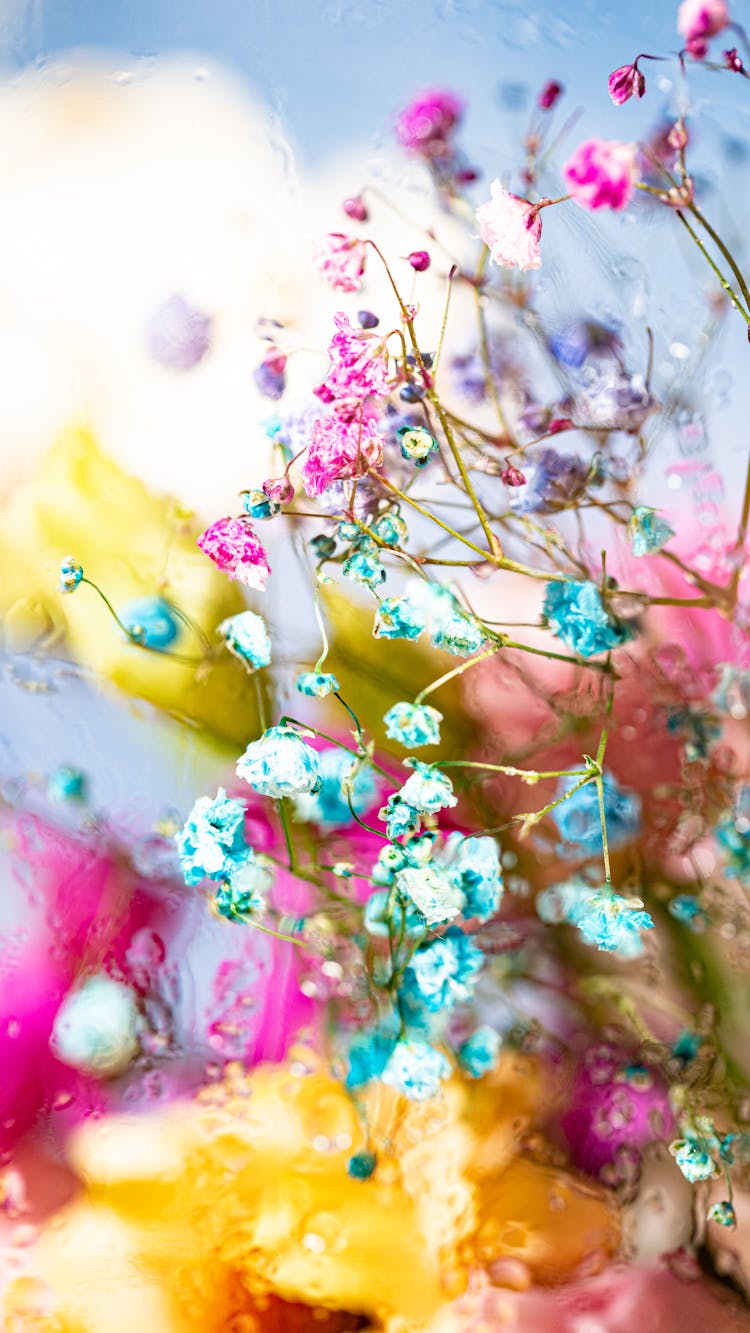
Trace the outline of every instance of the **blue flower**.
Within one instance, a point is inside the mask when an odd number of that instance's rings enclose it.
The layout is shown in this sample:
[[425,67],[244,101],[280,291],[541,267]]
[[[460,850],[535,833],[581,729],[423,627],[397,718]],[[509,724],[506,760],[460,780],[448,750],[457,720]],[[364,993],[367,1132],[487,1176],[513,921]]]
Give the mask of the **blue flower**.
[[436,440],[425,427],[407,425],[397,428],[396,437],[400,445],[402,457],[407,460],[414,462],[417,467],[424,467],[432,455],[438,451],[438,445]]
[[279,512],[281,507],[279,503],[271,498],[262,490],[249,490],[241,493],[244,511],[252,518],[256,520],[267,520],[276,516]]
[[378,817],[385,822],[388,838],[392,841],[409,835],[418,831],[420,826],[420,812],[402,799],[400,793],[394,793],[388,799],[386,806],[379,811]]
[[419,934],[424,930],[424,921],[411,902],[404,907],[386,887],[373,891],[365,906],[363,921],[366,931],[374,937],[387,938],[389,934],[388,917],[390,913],[393,933],[397,937],[401,934],[402,928],[407,936]]
[[379,604],[373,628],[373,635],[380,638],[416,640],[425,628],[425,620],[406,597],[384,598]]
[[465,901],[464,914],[467,918],[475,918],[485,922],[497,912],[503,893],[503,883],[497,844],[491,836],[465,837],[459,833],[453,833],[446,842],[446,853],[449,860],[448,872],[453,885],[463,893]]
[[371,552],[365,549],[358,549],[343,563],[342,570],[344,575],[369,588],[375,588],[386,580],[386,571],[380,560],[377,550]]
[[407,750],[427,745],[438,744],[440,740],[439,724],[444,719],[437,710],[428,705],[421,705],[404,701],[394,704],[384,716],[387,737],[399,741]]
[[[563,840],[572,848],[579,848],[586,853],[595,854],[601,850],[601,824],[596,781],[591,780],[572,794],[551,812]],[[614,778],[608,774],[602,778],[604,805],[608,842],[612,848],[622,846],[637,836],[640,830],[641,802],[638,795],[620,787]],[[578,778],[563,779],[558,790],[558,796],[575,786]]]
[[297,691],[309,697],[325,697],[339,690],[339,683],[335,675],[330,673],[306,672],[298,676],[295,683]]
[[232,870],[231,878],[217,889],[214,898],[214,906],[218,914],[233,922],[241,922],[253,915],[264,911],[266,906],[265,893],[270,885],[272,877],[270,870],[251,852],[250,857],[242,864]]
[[71,593],[78,587],[83,577],[83,566],[72,556],[68,556],[61,561],[60,568],[60,575],[59,588],[62,593]]
[[554,449],[544,449],[533,460],[525,462],[524,470],[527,480],[525,484],[512,489],[509,498],[510,508],[522,514],[551,511],[565,507],[578,497],[589,479],[589,465],[576,455],[559,454]]
[[549,924],[567,923],[577,927],[586,943],[608,952],[614,952],[625,958],[637,957],[643,950],[642,931],[654,928],[653,919],[643,909],[639,899],[627,899],[617,894],[607,885],[596,891],[581,878],[551,887],[538,895],[536,901],[536,910],[541,919]]
[[455,807],[457,803],[450,778],[432,765],[417,760],[405,761],[415,769],[398,793],[400,799],[422,814],[435,814],[444,808]]
[[669,524],[658,516],[654,509],[646,506],[639,506],[634,509],[629,522],[629,533],[633,556],[640,557],[659,551],[675,533]]
[[411,901],[424,918],[428,926],[446,923],[460,913],[464,905],[464,896],[451,882],[447,875],[435,866],[429,865],[422,867],[409,866],[395,873],[395,881],[398,892],[402,898]]
[[135,600],[119,610],[119,618],[132,638],[145,647],[159,651],[164,651],[175,641],[180,631],[180,622],[172,607],[162,597],[154,596]]
[[732,1203],[726,1199],[712,1204],[708,1211],[708,1220],[713,1221],[726,1228],[735,1228],[737,1224],[737,1220],[735,1210]]
[[264,620],[261,616],[250,611],[246,611],[225,619],[219,624],[218,631],[225,640],[228,648],[242,660],[257,668],[268,666],[271,661],[271,643]]
[[353,1179],[366,1181],[371,1178],[377,1166],[377,1155],[370,1151],[360,1151],[350,1157],[347,1164],[347,1174]]
[[276,726],[266,730],[262,737],[249,745],[236,764],[236,774],[262,795],[278,798],[316,791],[320,785],[320,762],[318,753],[290,726]]
[[587,658],[618,647],[634,638],[632,628],[612,618],[604,607],[599,590],[592,581],[551,582],[547,585],[543,607],[543,615],[551,631],[575,652]]
[[375,1030],[362,1039],[354,1042],[349,1051],[349,1067],[345,1082],[348,1089],[355,1090],[365,1085],[373,1079],[381,1077],[396,1046],[396,1036],[381,1027]]
[[84,773],[77,769],[67,766],[61,766],[50,775],[47,789],[49,797],[53,800],[62,802],[69,800],[83,800],[86,794],[86,779]]
[[743,879],[750,876],[750,787],[745,786],[741,792],[736,815],[728,814],[722,817],[717,826],[716,835],[719,843],[729,858],[725,871],[728,878]]
[[496,1066],[501,1048],[501,1039],[496,1030],[486,1024],[478,1027],[460,1047],[457,1054],[460,1065],[471,1078],[481,1078]]
[[104,974],[91,975],[79,988],[68,993],[56,1015],[51,1043],[55,1054],[67,1065],[98,1074],[111,1076],[121,1072],[137,1052],[139,1019],[135,996],[129,988]]
[[[337,748],[331,748],[318,752],[320,785],[314,792],[295,797],[295,813],[299,819],[316,824],[323,829],[349,826],[354,821],[344,789],[344,782],[351,782],[351,795],[353,808],[360,816],[375,803],[379,796],[379,783],[372,767],[366,763],[358,763],[356,757],[347,751]],[[356,775],[351,777],[356,767]]]
[[451,1068],[448,1059],[432,1046],[420,1041],[400,1041],[396,1045],[382,1073],[382,1081],[412,1100],[423,1101],[436,1096],[440,1089],[441,1082],[450,1076]]
[[668,903],[669,914],[682,924],[687,925],[694,933],[703,933],[710,923],[710,918],[693,895],[678,895]]
[[719,1175],[721,1170],[718,1159],[721,1155],[722,1146],[709,1119],[702,1116],[696,1119],[695,1129],[685,1134],[684,1138],[669,1145],[669,1150],[686,1179],[691,1183],[695,1183],[713,1178]]
[[456,611],[443,621],[431,638],[434,646],[448,651],[456,656],[467,656],[478,651],[485,641],[485,634],[477,622],[464,612]]
[[408,529],[406,523],[399,515],[393,512],[387,512],[374,520],[371,526],[372,530],[379,539],[387,545],[395,547],[402,544],[408,538]]
[[435,939],[417,949],[405,970],[401,992],[409,1008],[418,1010],[422,1007],[433,1015],[471,999],[479,973],[484,965],[484,954],[471,939],[452,926],[441,938]]
[[239,865],[252,855],[244,834],[245,806],[243,802],[227,797],[224,788],[219,788],[215,798],[201,797],[197,799],[182,829],[175,837],[178,854],[186,884],[196,885],[206,878],[217,880],[228,880]]

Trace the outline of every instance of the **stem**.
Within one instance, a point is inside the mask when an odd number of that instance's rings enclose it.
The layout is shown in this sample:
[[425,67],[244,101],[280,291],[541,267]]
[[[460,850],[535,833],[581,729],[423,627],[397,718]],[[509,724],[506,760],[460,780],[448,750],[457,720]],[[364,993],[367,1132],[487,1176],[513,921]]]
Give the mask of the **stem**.
[[734,305],[742,315],[746,322],[750,323],[750,314],[743,307],[739,299],[727,280],[722,273],[696,233],[680,210],[675,210],[676,216],[688,232],[716,275],[722,287],[726,292]]
[[605,881],[607,885],[611,885],[611,874],[605,812],[602,765],[608,737],[606,727],[602,732],[595,761],[597,770],[595,776],[598,800],[601,829],[603,855],[605,874]]
[[741,293],[747,307],[750,308],[750,291],[742,273],[728,248],[711,225],[693,202],[689,206],[689,210],[709,234],[729,265],[737,281]]
[[195,658],[169,651],[168,649],[155,648],[139,640],[133,633],[122,621],[116,612],[112,604],[99,586],[83,575],[79,582],[90,586],[98,595],[108,610],[113,619],[130,644],[144,651],[185,665],[200,666],[205,662],[206,658]]
[[413,701],[415,705],[421,704],[424,699],[444,684],[457,677],[470,668],[496,654],[503,647],[501,643],[486,650],[443,675],[425,688],[417,695]]

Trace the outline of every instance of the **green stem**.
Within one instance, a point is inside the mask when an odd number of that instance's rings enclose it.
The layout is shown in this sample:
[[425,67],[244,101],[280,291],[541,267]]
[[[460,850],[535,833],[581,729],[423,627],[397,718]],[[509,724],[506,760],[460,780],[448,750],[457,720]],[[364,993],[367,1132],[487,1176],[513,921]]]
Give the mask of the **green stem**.
[[424,699],[444,684],[459,676],[470,668],[494,655],[501,650],[502,645],[496,645],[446,673],[419,692],[413,701],[415,705],[421,704]]
[[675,210],[677,218],[685,228],[705,258],[734,305],[745,319],[746,323],[750,323],[750,313],[742,305],[740,300],[723,274],[684,215],[680,210]]
[[747,307],[750,309],[750,291],[740,269],[726,245],[693,201],[689,206],[689,210],[699,223],[703,226],[722,254],[729,265],[737,281],[739,288]]

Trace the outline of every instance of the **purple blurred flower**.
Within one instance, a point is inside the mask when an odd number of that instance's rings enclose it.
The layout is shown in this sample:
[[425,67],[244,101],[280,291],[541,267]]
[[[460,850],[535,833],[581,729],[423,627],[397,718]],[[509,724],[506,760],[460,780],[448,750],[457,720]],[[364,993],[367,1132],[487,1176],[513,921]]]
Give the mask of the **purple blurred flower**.
[[151,358],[165,368],[188,372],[199,364],[211,349],[212,317],[191,306],[179,293],[168,298],[153,311],[146,328],[146,343]]

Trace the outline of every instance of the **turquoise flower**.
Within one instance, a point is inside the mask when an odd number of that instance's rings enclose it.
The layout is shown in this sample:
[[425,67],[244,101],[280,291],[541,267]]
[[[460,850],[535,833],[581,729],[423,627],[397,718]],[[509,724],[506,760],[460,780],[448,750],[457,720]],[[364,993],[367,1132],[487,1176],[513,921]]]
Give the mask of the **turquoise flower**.
[[419,812],[425,814],[435,814],[444,808],[455,807],[457,803],[450,778],[433,766],[417,760],[408,760],[404,762],[415,769],[414,773],[408,778],[398,794],[401,799]]
[[457,1054],[460,1065],[471,1078],[481,1078],[496,1066],[501,1048],[501,1039],[496,1030],[486,1024],[478,1027],[460,1047]]
[[344,785],[351,783],[351,797],[354,810],[361,817],[379,798],[379,782],[371,765],[359,762],[353,754],[338,748],[331,748],[318,752],[320,785],[313,793],[296,795],[294,803],[297,818],[317,825],[323,829],[346,827],[354,822]]
[[316,791],[320,785],[320,762],[318,753],[291,726],[276,726],[266,730],[262,737],[250,744],[237,762],[236,774],[260,794],[277,799]]
[[84,800],[86,793],[86,778],[84,773],[77,769],[67,766],[61,766],[50,775],[47,790],[49,797],[53,800],[61,802],[72,800]]
[[655,510],[647,506],[638,506],[634,510],[629,521],[629,533],[633,556],[640,557],[659,551],[675,533],[669,524],[663,519],[659,518]]
[[386,571],[380,560],[377,550],[369,551],[365,549],[358,549],[343,563],[342,570],[344,575],[363,585],[372,589],[384,582],[386,578]]
[[339,690],[339,683],[335,675],[330,673],[306,672],[298,676],[295,683],[297,691],[306,696],[323,698]]
[[420,812],[403,800],[399,793],[394,793],[388,799],[386,806],[379,811],[378,817],[385,822],[388,838],[392,841],[409,835],[418,831],[420,826]]
[[398,741],[406,748],[411,749],[439,743],[440,737],[439,727],[443,717],[437,710],[428,705],[405,702],[395,703],[384,716],[387,737]]
[[[601,850],[601,825],[597,785],[593,780],[577,790],[551,812],[562,838],[569,847],[591,854],[598,854]],[[611,775],[605,774],[602,781],[608,842],[611,847],[619,847],[634,839],[641,830],[641,801],[637,794],[621,787]],[[563,779],[558,789],[558,797],[575,786],[578,778]]]
[[425,628],[424,619],[406,597],[384,598],[379,604],[374,623],[373,635],[379,638],[416,640]]
[[137,1053],[140,1020],[135,995],[131,989],[104,974],[91,975],[82,985],[67,994],[55,1018],[51,1044],[56,1055],[67,1065],[101,1076],[112,1076],[121,1072]]
[[464,894],[464,915],[468,918],[476,918],[481,921],[487,921],[497,912],[503,893],[503,881],[497,844],[491,836],[465,837],[459,833],[454,833],[447,839],[445,853],[448,864],[448,874],[455,887]]
[[83,566],[72,556],[68,556],[61,561],[60,568],[60,573],[59,588],[62,593],[71,593],[78,587],[83,577]]
[[242,660],[256,668],[268,666],[271,661],[272,652],[271,643],[264,620],[260,615],[248,610],[228,618],[219,624],[218,631],[224,639],[229,650]]
[[670,915],[696,933],[702,933],[710,925],[710,918],[698,901],[693,895],[677,895],[667,904]]
[[708,1220],[713,1221],[726,1228],[734,1229],[737,1224],[736,1213],[732,1203],[726,1199],[713,1204],[709,1209],[708,1214]]
[[464,612],[456,611],[446,618],[432,636],[432,641],[435,647],[444,649],[456,656],[468,656],[479,651],[486,639],[483,631],[475,620]]
[[252,853],[246,842],[244,833],[245,807],[243,802],[227,797],[224,788],[219,788],[215,798],[201,797],[197,799],[182,829],[174,838],[186,884],[190,886],[196,885],[206,878],[217,880],[228,880],[232,874]]
[[695,1183],[713,1178],[719,1175],[721,1170],[718,1160],[721,1150],[721,1146],[710,1121],[704,1117],[698,1117],[698,1132],[686,1134],[684,1138],[670,1144],[669,1150],[686,1179],[691,1183]]
[[566,923],[577,927],[586,943],[608,952],[614,952],[625,958],[639,957],[643,950],[642,932],[654,928],[653,921],[638,899],[627,899],[615,893],[606,885],[596,891],[583,880],[574,880],[545,890],[536,897],[536,909],[540,918],[548,924]]
[[143,646],[158,651],[164,651],[173,643],[180,633],[180,622],[173,608],[162,598],[158,596],[141,598],[129,603],[118,611],[120,621],[133,639]]
[[479,973],[484,965],[484,954],[471,939],[452,926],[442,937],[428,942],[416,950],[404,973],[401,994],[407,1009],[418,1013],[422,1007],[431,1015],[447,1010],[472,999]]
[[387,938],[389,934],[388,915],[391,919],[391,927],[395,936],[400,937],[402,929],[407,936],[418,935],[424,930],[424,920],[411,903],[404,905],[398,901],[388,888],[374,890],[365,906],[363,921],[365,928],[370,935],[377,938]]
[[349,1159],[347,1165],[347,1174],[353,1179],[365,1181],[371,1178],[377,1166],[377,1156],[374,1152],[363,1150],[352,1155]]
[[408,528],[403,519],[397,513],[389,512],[379,516],[371,525],[372,530],[379,539],[387,545],[393,547],[401,545],[408,538]]
[[400,445],[402,457],[407,460],[414,462],[417,467],[424,467],[432,455],[438,451],[438,444],[436,440],[426,428],[419,426],[407,426],[397,428],[396,437]]
[[272,873],[268,867],[251,852],[250,857],[232,871],[231,878],[217,889],[214,898],[214,906],[218,914],[233,922],[241,922],[264,911],[266,907],[265,895],[272,881]]
[[631,640],[634,636],[631,627],[610,616],[603,604],[599,590],[593,582],[564,581],[548,583],[543,606],[543,616],[551,631],[574,652],[586,658],[614,649]]
[[381,1027],[356,1041],[351,1046],[348,1059],[349,1067],[345,1081],[347,1089],[354,1090],[362,1087],[373,1079],[381,1077],[396,1047],[396,1036],[388,1031],[387,1027]]
[[411,1100],[422,1101],[430,1099],[437,1095],[442,1081],[450,1077],[451,1067],[446,1057],[432,1046],[420,1041],[400,1041],[396,1045],[382,1073],[382,1081],[396,1089]]
[[279,513],[281,506],[277,501],[272,499],[262,490],[253,490],[241,492],[244,511],[254,520],[267,520],[273,518]]
[[446,923],[459,914],[464,906],[464,896],[451,882],[447,875],[435,866],[429,865],[422,867],[409,866],[396,872],[395,879],[396,888],[402,899],[411,901],[424,918],[428,926]]

